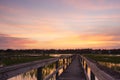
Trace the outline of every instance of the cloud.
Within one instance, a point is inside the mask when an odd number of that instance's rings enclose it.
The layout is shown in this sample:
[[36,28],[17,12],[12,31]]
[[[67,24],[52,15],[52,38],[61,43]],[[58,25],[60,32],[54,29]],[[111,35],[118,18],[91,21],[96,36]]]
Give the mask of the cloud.
[[10,35],[4,34],[0,34],[0,49],[5,49],[9,48],[14,49],[20,49],[27,48],[30,46],[27,46],[33,44],[38,43],[36,41],[25,38],[23,38],[11,37]]
[[[57,49],[62,48],[60,49],[75,48],[113,48],[111,47],[115,48],[119,48],[120,42],[120,36],[116,36],[101,34],[78,34],[80,35],[76,34],[72,34],[72,33],[68,35],[68,34],[66,35],[65,36],[63,32],[62,36],[63,34],[64,36],[59,37],[61,36],[55,38],[55,36],[53,38],[52,35],[53,36],[52,34],[51,36],[44,40],[41,38],[39,38],[42,34],[37,36],[38,39],[34,40],[29,39],[27,38],[13,37],[13,35],[1,34],[0,35],[0,49],[5,49],[9,48],[16,49],[30,49],[34,48],[41,49],[50,49],[52,48]],[[44,38],[48,36],[45,35],[44,35],[45,37]],[[57,37],[58,34],[56,34]],[[48,39],[51,38],[53,39]],[[33,34],[32,36],[34,36]],[[48,35],[49,37],[50,35]]]
[[66,37],[59,38],[49,41],[44,41],[41,43],[45,45],[41,47],[44,48],[55,48],[59,49],[60,48],[64,49],[71,48],[112,48],[112,46],[114,46],[113,48],[119,48],[118,44],[120,44],[120,36],[119,39],[114,39],[119,36],[103,35],[105,34],[101,35],[103,34],[99,35],[101,34],[96,35],[98,34],[95,35],[85,34],[83,35],[69,35]]
[[[109,0],[62,0],[65,4],[70,5],[78,9],[81,9],[81,10],[109,10],[109,9],[120,9],[119,1],[118,0],[114,1],[114,0],[111,0],[110,2]],[[108,1],[109,1],[109,4]],[[114,2],[113,2],[114,1]]]
[[103,48],[115,47],[119,47],[118,45],[120,41],[120,32],[119,34],[120,26],[120,18],[119,11],[120,7],[119,2],[120,0],[53,0],[49,1],[41,0],[37,0],[38,2],[31,0],[32,1],[27,0],[27,4],[23,1],[18,1],[14,2],[14,0],[13,0],[9,2],[3,1],[3,5],[1,2],[0,9],[0,32],[6,34],[0,34],[0,48],[84,48],[88,47],[99,48],[105,47]]
[[27,11],[30,11],[26,9],[21,7],[14,6],[14,7],[6,5],[0,4],[0,10],[2,14],[3,12],[3,16],[4,14],[8,14],[12,16],[16,16],[25,14],[30,13]]

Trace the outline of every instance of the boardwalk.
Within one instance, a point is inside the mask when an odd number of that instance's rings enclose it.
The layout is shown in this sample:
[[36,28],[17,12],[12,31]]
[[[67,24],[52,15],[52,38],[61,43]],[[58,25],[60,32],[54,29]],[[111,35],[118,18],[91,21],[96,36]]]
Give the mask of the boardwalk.
[[62,74],[59,78],[58,80],[86,80],[86,75],[85,77],[84,71],[81,64],[79,60],[79,56],[75,56],[74,60],[73,61],[70,65]]

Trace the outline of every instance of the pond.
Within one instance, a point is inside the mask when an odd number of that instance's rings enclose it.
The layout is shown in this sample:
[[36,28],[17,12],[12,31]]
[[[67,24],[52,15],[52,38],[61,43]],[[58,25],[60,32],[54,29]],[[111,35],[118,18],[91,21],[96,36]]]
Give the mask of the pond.
[[117,72],[120,72],[120,63],[116,63],[106,62],[98,62],[98,63],[111,69]]

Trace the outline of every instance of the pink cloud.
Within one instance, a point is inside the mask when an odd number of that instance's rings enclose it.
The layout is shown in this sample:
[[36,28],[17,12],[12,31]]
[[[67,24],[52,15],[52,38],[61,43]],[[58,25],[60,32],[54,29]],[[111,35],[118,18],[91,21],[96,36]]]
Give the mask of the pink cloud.
[[10,14],[10,13],[13,14],[19,14],[19,15],[23,13],[27,13],[27,10],[23,8],[19,7],[20,8],[16,7],[12,7],[5,5],[0,5],[0,10]]
[[29,46],[28,45],[32,44],[36,44],[37,42],[36,41],[25,38],[23,38],[11,37],[10,35],[4,34],[0,34],[0,49],[8,49],[6,48],[19,49],[28,48]]
[[[3,49],[9,48],[16,49],[21,49],[28,48],[26,49],[31,48],[29,49],[34,48],[48,49],[52,48],[59,49],[59,48],[63,49],[64,47],[64,49],[71,48],[113,48],[111,47],[115,48],[120,46],[117,45],[120,44],[120,37],[118,36],[107,35],[101,34],[79,34],[81,35],[75,34],[68,34],[65,36],[50,40],[43,40],[43,41],[39,39],[37,40],[39,41],[32,40],[27,38],[13,37],[13,35],[1,34],[0,35],[0,45],[1,43],[0,48]],[[38,37],[40,36],[42,35],[38,35]],[[64,32],[63,35],[65,34]]]
[[[120,9],[120,5],[116,2],[115,4],[111,2],[112,3],[107,4],[109,3],[105,0],[62,0],[65,4],[70,5],[76,8],[84,10],[86,9],[87,10],[101,10],[114,9]],[[108,0],[108,1],[109,1],[110,0]]]

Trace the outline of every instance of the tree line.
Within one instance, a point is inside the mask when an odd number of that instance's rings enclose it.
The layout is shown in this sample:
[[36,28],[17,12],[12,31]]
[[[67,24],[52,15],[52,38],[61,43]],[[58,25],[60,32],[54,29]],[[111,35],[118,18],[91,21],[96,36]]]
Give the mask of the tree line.
[[20,55],[35,54],[39,54],[37,55],[42,54],[44,55],[49,54],[120,54],[120,49],[21,49],[17,50],[19,49],[13,50],[15,49],[10,49],[2,50],[1,48],[0,53],[0,55],[5,54],[6,55],[10,55],[8,56],[13,55]]

